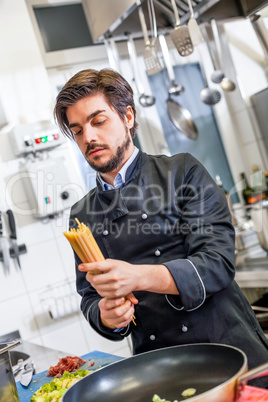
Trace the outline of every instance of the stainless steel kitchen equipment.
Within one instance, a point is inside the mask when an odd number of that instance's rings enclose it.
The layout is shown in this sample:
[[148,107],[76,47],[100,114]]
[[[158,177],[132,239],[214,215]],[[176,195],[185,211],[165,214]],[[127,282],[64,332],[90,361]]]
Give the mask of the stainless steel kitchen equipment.
[[1,249],[0,256],[2,263],[3,261],[3,266],[5,275],[9,273],[9,269],[10,265],[9,260],[10,257],[9,252],[9,246],[8,241],[6,237],[3,232],[3,226],[2,213],[0,210],[0,237]]
[[25,364],[21,373],[20,383],[24,386],[27,387],[30,383],[35,372],[35,370],[33,362]]
[[[202,33],[206,42],[209,53],[213,66],[214,71],[212,72],[211,77],[211,81],[214,83],[219,84],[225,77],[225,76],[224,72],[220,69],[219,64],[219,60],[218,62],[217,57],[215,49],[212,49],[212,44],[209,37],[207,30],[211,27],[211,23],[210,25],[206,25],[202,27]],[[213,43],[215,46],[214,36],[213,38]]]
[[[256,204],[255,203],[252,207],[251,214],[254,224],[256,232],[257,232],[260,244],[263,249],[268,252],[268,201],[263,201],[263,202]],[[267,262],[268,260],[268,255],[267,257]]]
[[7,344],[0,344],[0,402],[10,401],[15,402],[19,402],[19,399],[15,381],[14,379],[12,367],[10,359],[9,351],[19,345],[21,341],[17,341]]
[[[193,387],[196,391],[194,396],[186,399],[195,402],[234,402],[243,391],[247,381],[262,375],[267,375],[268,363],[247,372],[247,358],[244,352],[237,348],[225,345],[215,344],[191,344],[164,348],[140,354],[109,365],[98,370],[73,385],[63,396],[63,402],[84,402],[88,401],[95,402],[110,400],[108,402],[146,402],[151,401],[154,394],[158,394],[162,398],[170,400],[184,400],[181,394],[185,390]],[[267,397],[268,390],[263,390]]]
[[[222,70],[222,54],[220,38],[218,30],[217,23],[215,19],[212,19],[211,22],[212,31],[214,36],[214,40],[217,54],[218,62],[218,70]],[[236,86],[234,82],[228,78],[224,76],[222,80],[220,81],[220,85],[223,90],[229,92],[235,90]]]
[[195,18],[194,17],[194,13],[192,4],[192,0],[188,0],[188,2],[190,13],[190,18],[188,22],[188,26],[191,39],[194,46],[197,46],[203,42],[204,40],[200,29]]
[[179,95],[183,93],[184,92],[184,88],[182,84],[176,82],[176,80],[175,75],[170,56],[168,47],[164,35],[160,35],[159,37],[159,41],[161,48],[164,60],[165,66],[166,66],[169,79],[170,82],[168,91],[170,95]]
[[59,130],[57,126],[49,121],[43,121],[45,120],[37,122],[13,127],[9,134],[9,139],[10,139],[14,154],[17,156],[23,156],[28,154],[50,150],[58,146],[63,144],[66,140],[62,133]]
[[67,162],[64,157],[58,157],[41,160],[35,159],[30,163],[25,164],[22,170],[22,176],[21,180],[26,192],[30,206],[29,212],[36,218],[42,219],[48,217],[54,217],[61,213],[66,209],[69,208],[77,201],[79,190],[76,185],[72,180],[68,168]]
[[175,0],[171,0],[172,5],[175,17],[175,24],[176,22],[175,28],[171,33],[170,35],[175,47],[178,51],[181,56],[187,56],[194,52],[193,46],[188,26],[181,26],[179,15],[177,7]]
[[[20,258],[19,260],[20,250],[17,241],[17,235],[15,218],[12,210],[10,209],[6,211],[8,218],[9,227],[10,231],[10,238],[12,246],[13,252],[12,254],[11,252],[11,256],[13,255],[17,263],[19,268],[21,269]],[[21,248],[25,249],[26,252],[26,247],[25,245],[21,245]]]
[[108,58],[109,62],[111,68],[121,73],[120,68],[119,60],[119,56],[118,52],[114,38],[110,38],[108,39],[104,39],[104,42],[107,53]]
[[157,38],[156,25],[155,16],[151,5],[148,1],[148,7],[150,7],[151,19],[151,28],[154,33],[154,37],[150,40],[148,34],[145,18],[142,7],[140,5],[138,10],[139,12],[140,21],[143,34],[145,43],[145,48],[143,54],[145,65],[146,70],[148,75],[152,75],[162,70],[162,67],[159,61],[155,46],[156,38]]
[[152,106],[155,102],[155,98],[153,95],[149,95],[145,94],[144,88],[140,78],[138,66],[137,61],[137,56],[134,42],[132,37],[129,33],[128,37],[127,44],[130,60],[130,61],[133,71],[134,78],[138,93],[139,93],[139,100],[140,104],[144,107],[148,107]]
[[210,106],[213,106],[218,103],[221,99],[221,94],[217,89],[208,87],[208,84],[205,71],[204,66],[202,51],[199,49],[199,61],[202,74],[203,78],[205,82],[205,87],[201,90],[200,95],[200,100],[204,103]]
[[[119,39],[123,40],[126,32],[131,32],[135,39],[142,38],[142,35],[138,13],[138,6],[141,2],[144,6],[146,1],[128,0],[97,0],[81,0],[86,13],[88,22],[93,40],[96,44],[102,42],[104,37],[108,38],[111,34]],[[196,21],[200,24],[204,22],[208,22],[213,18],[217,20],[231,19],[240,17],[244,18],[255,13],[267,4],[267,0],[197,0],[193,6]],[[154,0],[157,22],[158,20],[158,33],[167,34],[174,30],[174,12],[170,0]],[[190,16],[189,9],[185,1],[176,1],[177,8],[180,19],[180,26],[186,24]],[[142,9],[146,12],[146,7]]]
[[[72,168],[69,167],[69,164],[65,157],[53,157],[53,151],[60,145],[66,145],[66,139],[55,124],[49,121],[39,121],[34,123],[16,126],[9,132],[9,137],[16,156],[22,157],[19,178],[17,175],[9,181],[8,185],[11,192],[18,181],[22,184],[29,202],[30,208],[25,213],[30,214],[36,218],[52,218],[62,213],[64,209],[70,208],[79,198],[79,189],[71,177]],[[13,257],[15,249],[13,248]]]
[[168,90],[167,107],[169,117],[172,122],[179,131],[186,136],[191,139],[196,139],[198,136],[198,131],[195,125],[191,115],[190,111],[183,107],[177,102],[171,98],[171,94],[179,95],[184,89],[182,85],[175,83],[175,75],[171,63],[169,55],[168,49],[164,35],[159,35],[159,40],[167,69],[168,71],[169,77],[171,80]]

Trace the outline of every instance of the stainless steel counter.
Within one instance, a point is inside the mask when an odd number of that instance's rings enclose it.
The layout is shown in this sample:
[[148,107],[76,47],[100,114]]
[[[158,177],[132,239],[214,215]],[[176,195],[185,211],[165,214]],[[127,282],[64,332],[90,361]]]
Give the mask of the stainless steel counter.
[[241,252],[239,252],[236,258],[236,274],[235,278],[238,284],[242,288],[268,288],[268,258],[267,253],[257,244],[252,246]]
[[46,370],[52,365],[56,365],[60,358],[64,357],[71,354],[65,352],[52,349],[45,347],[29,342],[25,341],[21,341],[22,343],[18,346],[14,350],[23,352],[28,354],[31,357],[26,361],[34,361],[35,368],[37,374]]

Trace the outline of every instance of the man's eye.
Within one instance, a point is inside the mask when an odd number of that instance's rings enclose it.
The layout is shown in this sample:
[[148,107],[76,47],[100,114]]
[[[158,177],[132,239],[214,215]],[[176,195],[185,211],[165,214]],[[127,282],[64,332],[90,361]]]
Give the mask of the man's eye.
[[82,130],[78,130],[78,131],[71,130],[73,136],[78,136],[82,134]]
[[100,120],[98,121],[93,121],[92,124],[96,126],[100,126],[106,121],[104,120]]

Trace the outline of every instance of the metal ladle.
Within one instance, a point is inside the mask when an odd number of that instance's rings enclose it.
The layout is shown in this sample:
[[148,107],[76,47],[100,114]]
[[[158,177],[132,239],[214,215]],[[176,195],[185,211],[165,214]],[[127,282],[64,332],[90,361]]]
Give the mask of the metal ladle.
[[[215,43],[216,51],[218,55],[219,63],[219,69],[221,69],[222,63],[222,55],[220,39],[219,33],[216,21],[213,18],[211,21],[211,26],[214,38]],[[223,90],[226,91],[231,91],[235,90],[236,86],[234,82],[228,78],[224,76],[224,78],[220,81],[220,85]]]
[[159,41],[164,59],[164,61],[166,66],[169,79],[170,83],[169,88],[168,90],[170,95],[179,95],[183,93],[184,92],[184,88],[181,84],[176,82],[175,75],[171,62],[169,52],[166,41],[164,35],[159,35]]
[[199,51],[199,61],[201,70],[205,83],[205,88],[202,89],[200,93],[200,100],[204,103],[210,106],[212,106],[218,103],[221,99],[221,94],[217,89],[209,88],[208,85],[207,81],[204,67],[202,54],[200,50]]
[[139,76],[139,72],[137,62],[137,56],[134,42],[132,36],[129,34],[128,36],[127,45],[131,64],[133,71],[135,82],[137,86],[138,93],[140,94],[139,99],[140,104],[144,107],[148,107],[152,106],[155,102],[155,97],[152,95],[147,95],[144,93],[144,89],[140,79]]
[[206,41],[210,57],[212,62],[214,72],[211,74],[211,80],[213,83],[220,84],[221,82],[225,77],[225,76],[224,72],[220,69],[218,59],[217,61],[215,52],[213,52],[210,42],[206,27],[205,29],[204,27],[202,32],[205,37],[205,41]]

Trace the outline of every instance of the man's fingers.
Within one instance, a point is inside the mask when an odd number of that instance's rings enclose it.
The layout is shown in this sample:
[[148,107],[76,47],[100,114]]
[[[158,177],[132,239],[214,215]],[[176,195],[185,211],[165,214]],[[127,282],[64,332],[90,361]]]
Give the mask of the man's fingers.
[[92,275],[102,274],[105,269],[105,265],[103,265],[103,262],[94,262],[92,263],[84,263],[79,265],[78,268],[79,270],[83,272],[87,272]]
[[126,299],[131,300],[129,301],[133,304],[137,304],[138,303],[138,299],[136,298],[132,292],[130,293],[126,296],[125,295]]

